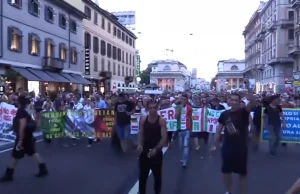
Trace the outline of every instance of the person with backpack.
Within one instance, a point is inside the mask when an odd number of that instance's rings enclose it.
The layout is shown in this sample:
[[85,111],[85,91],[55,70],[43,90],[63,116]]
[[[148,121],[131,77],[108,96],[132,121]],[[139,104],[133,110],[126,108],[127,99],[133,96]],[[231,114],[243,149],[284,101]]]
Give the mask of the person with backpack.
[[0,182],[8,182],[13,180],[13,174],[19,160],[23,158],[26,155],[30,156],[34,156],[38,163],[39,171],[36,175],[36,177],[44,177],[48,175],[48,171],[46,165],[41,158],[41,156],[36,152],[35,147],[35,143],[36,141],[33,134],[37,127],[35,122],[30,114],[26,110],[29,104],[30,104],[30,100],[24,96],[19,96],[18,101],[18,109],[15,117],[13,120],[13,128],[16,134],[15,144],[12,151],[12,162],[6,170],[5,174],[0,180]]

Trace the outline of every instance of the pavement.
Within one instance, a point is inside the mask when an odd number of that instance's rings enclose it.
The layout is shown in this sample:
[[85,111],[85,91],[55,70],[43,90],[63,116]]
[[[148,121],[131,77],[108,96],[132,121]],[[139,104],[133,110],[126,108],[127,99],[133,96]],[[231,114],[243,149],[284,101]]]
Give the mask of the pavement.
[[[137,181],[138,177],[137,154],[133,151],[126,154],[118,153],[112,149],[109,140],[103,140],[99,143],[95,143],[91,148],[86,148],[87,140],[83,140],[77,141],[77,146],[71,146],[67,148],[62,146],[62,140],[57,140],[49,145],[42,142],[37,143],[37,148],[47,163],[49,170],[49,176],[44,178],[36,178],[32,175],[37,171],[37,165],[33,158],[26,158],[20,162],[16,170],[14,182],[1,184],[0,189],[2,194],[18,194],[22,193],[39,194],[93,194],[137,194],[137,187],[133,188]],[[203,145],[199,152],[191,151],[190,161],[187,169],[182,169],[179,161],[178,148],[175,141],[175,144],[165,152],[164,158],[163,175],[163,189],[162,194],[224,194],[222,178],[220,171],[221,167],[220,153],[216,153],[215,157],[210,157],[208,153],[208,147]],[[249,162],[249,194],[283,194],[299,176],[300,146],[296,145],[288,145],[288,148],[280,148],[278,157],[274,158],[270,158],[267,154],[267,150],[266,145],[263,145],[261,150],[256,153],[250,151]],[[10,160],[10,151],[0,151],[0,173],[5,170],[6,166]],[[153,189],[153,179],[151,175],[148,181],[148,194],[154,194]],[[234,178],[234,189],[233,194],[238,194],[237,178]]]

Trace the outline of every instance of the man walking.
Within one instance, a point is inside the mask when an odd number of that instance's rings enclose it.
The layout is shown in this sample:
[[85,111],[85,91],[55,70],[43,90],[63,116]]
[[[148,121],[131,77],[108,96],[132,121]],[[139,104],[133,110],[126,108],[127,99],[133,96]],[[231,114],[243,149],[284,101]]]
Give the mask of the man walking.
[[232,109],[222,112],[219,118],[219,123],[215,137],[214,144],[210,151],[215,151],[223,129],[224,127],[224,140],[222,148],[222,170],[226,192],[226,194],[231,194],[232,180],[232,173],[239,174],[240,186],[240,194],[246,194],[247,192],[246,186],[247,182],[247,178],[248,146],[248,135],[249,117],[250,113],[255,105],[255,99],[253,94],[249,94],[247,98],[249,102],[245,108],[241,108],[240,104],[241,98],[239,94],[231,94],[229,99],[229,103]]
[[181,158],[180,162],[182,163],[182,167],[185,168],[187,167],[187,163],[189,154],[190,133],[192,129],[192,114],[193,110],[191,105],[188,104],[188,96],[185,94],[183,94],[181,100],[181,104],[176,106],[175,111],[175,119],[177,119],[177,128],[179,131],[178,135],[179,139],[179,143],[180,149]]
[[145,117],[141,118],[139,131],[138,138],[139,144],[138,149],[141,153],[139,159],[139,166],[140,170],[139,181],[139,194],[146,194],[146,185],[150,169],[152,171],[154,178],[154,186],[155,194],[161,194],[162,178],[162,172],[163,158],[162,147],[167,143],[167,137],[166,120],[158,115],[158,104],[155,100],[151,100],[147,102],[147,107],[149,111],[149,115]]

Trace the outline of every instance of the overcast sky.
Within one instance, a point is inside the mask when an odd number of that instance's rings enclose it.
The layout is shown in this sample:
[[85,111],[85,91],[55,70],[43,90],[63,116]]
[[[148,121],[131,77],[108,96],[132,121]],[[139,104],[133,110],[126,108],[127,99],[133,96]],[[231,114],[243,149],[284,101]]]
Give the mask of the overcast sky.
[[[145,69],[148,64],[153,60],[159,60],[167,58],[178,60],[185,64],[189,69],[194,68],[198,68],[198,77],[204,78],[210,80],[217,72],[217,61],[233,58],[238,59],[244,59],[244,39],[242,33],[251,16],[259,6],[260,0],[178,0],[98,0],[100,7],[111,12],[118,11],[136,11],[136,31],[141,33],[136,43],[137,47],[140,51],[142,63],[141,70]],[[169,52],[167,57],[166,49],[174,50],[173,55]],[[190,36],[191,32],[194,35]]]

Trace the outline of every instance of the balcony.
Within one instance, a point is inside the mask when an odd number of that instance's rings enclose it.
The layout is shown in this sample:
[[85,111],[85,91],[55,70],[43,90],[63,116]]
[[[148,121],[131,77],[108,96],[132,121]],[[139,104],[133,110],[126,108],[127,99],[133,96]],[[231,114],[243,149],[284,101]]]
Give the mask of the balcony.
[[264,64],[255,64],[255,68],[260,71],[262,71],[264,68]]
[[256,38],[257,43],[258,42],[262,42],[265,38],[265,34],[263,33],[259,33]]
[[292,46],[294,47],[290,47],[288,51],[288,54],[295,55],[300,55],[300,46]]
[[281,28],[294,27],[294,18],[290,18],[292,19],[282,19],[278,21],[278,24]]
[[44,69],[53,70],[60,70],[64,69],[64,63],[65,61],[58,58],[50,57],[43,57],[43,67]]
[[293,58],[291,57],[276,57],[278,58],[271,59],[268,63],[268,65],[272,66],[278,64],[293,64],[294,62]]
[[278,25],[277,21],[270,21],[268,24],[267,28],[269,32],[270,31],[271,32],[275,30]]
[[292,0],[292,2],[291,0],[292,8],[296,9],[296,8],[300,6],[300,0]]

